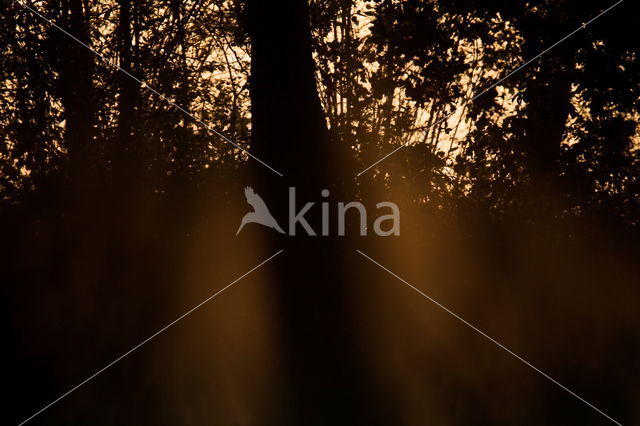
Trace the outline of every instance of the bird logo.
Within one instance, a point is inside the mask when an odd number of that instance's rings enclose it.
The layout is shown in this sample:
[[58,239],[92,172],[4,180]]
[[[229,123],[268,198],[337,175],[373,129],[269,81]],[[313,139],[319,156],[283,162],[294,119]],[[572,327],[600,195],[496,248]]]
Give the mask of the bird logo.
[[240,225],[236,233],[236,236],[247,223],[257,223],[268,227],[274,229],[283,234],[285,233],[276,221],[269,211],[265,203],[259,195],[254,191],[252,187],[246,187],[244,191],[247,202],[253,207],[253,211],[248,213],[243,217]]

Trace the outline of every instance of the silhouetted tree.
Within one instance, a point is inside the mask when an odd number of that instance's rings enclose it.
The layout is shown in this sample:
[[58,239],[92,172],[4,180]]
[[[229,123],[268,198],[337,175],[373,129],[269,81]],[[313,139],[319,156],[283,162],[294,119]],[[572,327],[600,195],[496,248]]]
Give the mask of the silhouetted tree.
[[[332,196],[339,199],[349,193],[348,182],[333,165],[345,160],[347,150],[341,152],[328,132],[317,89],[313,59],[309,9],[306,1],[277,0],[269,3],[257,0],[246,0],[247,29],[251,42],[251,73],[250,80],[252,128],[252,151],[261,159],[284,173],[285,177],[279,178],[259,164],[254,164],[261,188],[278,218],[289,217],[287,185],[296,188],[296,205],[317,198],[323,188],[331,188]],[[381,424],[385,421],[376,408],[375,391],[369,387],[358,360],[360,351],[351,329],[349,284],[341,273],[345,266],[339,254],[342,245],[336,237],[318,239],[299,235],[287,242],[281,237],[269,237],[273,248],[285,248],[289,262],[278,266],[278,272],[273,283],[281,319],[282,344],[285,350],[293,400],[291,424],[322,425],[339,419],[346,423]],[[312,221],[317,230],[319,222],[316,217]],[[322,269],[317,267],[317,259],[322,259]]]

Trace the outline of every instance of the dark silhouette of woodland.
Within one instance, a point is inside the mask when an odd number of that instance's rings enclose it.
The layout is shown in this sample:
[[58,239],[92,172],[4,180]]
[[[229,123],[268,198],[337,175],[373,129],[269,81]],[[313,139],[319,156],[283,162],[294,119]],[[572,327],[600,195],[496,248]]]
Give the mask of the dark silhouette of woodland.
[[[640,423],[638,365],[640,357],[640,118],[639,3],[627,0],[592,22],[593,17],[613,4],[602,0],[521,1],[429,0],[195,0],[22,1],[61,28],[51,25],[15,0],[0,0],[0,240],[5,388],[10,390],[2,421],[16,425],[278,250],[284,253],[29,422],[36,424],[413,425],[469,425],[612,424],[608,419],[483,338],[355,252],[362,250],[624,425]],[[349,216],[347,236],[286,235],[249,222],[236,237],[241,218],[249,211],[243,189],[253,187],[286,231],[289,187],[296,187],[296,204],[317,203],[306,218],[316,231],[321,225],[320,202],[362,201],[373,221],[378,201],[394,201],[402,211],[400,237],[359,236],[357,216]],[[582,29],[506,79],[502,78],[582,25]],[[335,232],[335,206],[329,224]]]

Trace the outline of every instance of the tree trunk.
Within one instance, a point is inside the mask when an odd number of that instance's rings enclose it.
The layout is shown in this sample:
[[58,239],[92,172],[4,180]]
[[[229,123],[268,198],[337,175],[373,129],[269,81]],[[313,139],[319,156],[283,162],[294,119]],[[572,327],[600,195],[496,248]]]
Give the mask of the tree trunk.
[[571,99],[571,83],[568,73],[563,66],[559,65],[553,69],[547,69],[536,74],[536,80],[530,82],[525,98],[527,104],[526,109],[527,119],[525,129],[524,147],[527,158],[527,168],[534,188],[542,189],[547,188],[549,184],[557,185],[559,158],[561,146],[564,139]]
[[[530,179],[530,188],[534,203],[542,202],[544,209],[556,207],[562,193],[559,177],[559,165],[561,145],[565,138],[566,126],[571,105],[571,97],[574,60],[570,52],[557,50],[549,53],[543,57],[539,63],[539,69],[531,73],[528,79],[524,99],[526,103],[526,119],[524,129],[523,149],[526,157],[525,165]],[[539,20],[527,21],[523,20],[522,28],[525,39],[523,53],[526,58],[532,58],[560,36],[541,32],[541,28],[565,28],[564,21],[558,17],[546,19],[542,24]]]
[[[95,135],[94,124],[96,107],[95,102],[95,92],[93,84],[94,67],[95,67],[93,54],[84,47],[74,42],[65,42],[63,50],[63,54],[60,63],[60,73],[59,88],[65,121],[65,142],[68,154],[69,174],[80,179],[74,181],[83,181],[85,172],[89,170],[87,166],[95,161],[91,153],[95,143],[94,139]],[[75,37],[87,45],[91,44],[87,19],[88,11],[84,10],[82,0],[69,0],[63,2],[61,6],[63,23]]]
[[[253,160],[258,191],[264,198],[275,217],[286,225],[288,198],[287,186],[296,186],[296,205],[300,206],[309,201],[321,201],[320,190],[331,189],[331,196],[343,201],[347,191],[340,177],[329,171],[341,160],[336,145],[330,140],[316,86],[312,54],[308,4],[299,0],[246,0],[252,59],[250,83],[252,107],[252,150],[255,155],[286,176],[279,177]],[[282,236],[268,233],[273,249],[285,249],[285,253],[276,261],[278,270],[273,284],[281,323],[281,333],[293,400],[287,407],[291,425],[380,424],[382,417],[375,414],[379,404],[374,401],[361,369],[362,353],[355,342],[355,332],[348,284],[344,279],[342,257],[352,258],[353,254],[344,247],[345,242],[331,237]],[[318,216],[309,218],[312,227],[319,234]],[[297,234],[306,232],[299,228]]]
[[[135,122],[136,108],[140,95],[140,88],[137,82],[120,71],[117,75],[118,92],[119,91],[117,120],[117,131],[115,143],[113,147],[113,171],[115,176],[127,182],[131,180],[133,171],[141,168],[141,150],[136,141]],[[133,49],[132,18],[132,8],[137,7],[135,1],[123,0],[118,0],[119,10],[119,16],[117,32],[117,41],[119,60],[119,66],[126,71],[135,75]]]

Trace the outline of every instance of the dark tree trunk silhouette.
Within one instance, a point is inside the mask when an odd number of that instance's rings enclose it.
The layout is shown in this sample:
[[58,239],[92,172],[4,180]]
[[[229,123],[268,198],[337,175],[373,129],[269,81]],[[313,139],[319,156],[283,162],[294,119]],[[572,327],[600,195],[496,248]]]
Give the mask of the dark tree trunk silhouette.
[[[571,101],[572,70],[573,58],[559,57],[555,54],[550,54],[543,61],[538,71],[534,73],[535,78],[530,78],[525,92],[526,110],[527,117],[524,129],[523,147],[526,157],[526,165],[529,176],[534,197],[545,195],[550,202],[560,194],[550,194],[549,191],[560,191],[559,168],[561,145],[565,137]],[[524,45],[525,57],[532,57],[542,49],[541,44],[534,41],[526,41]]]
[[290,178],[309,177],[309,173],[313,173],[316,180],[321,180],[327,173],[320,167],[311,167],[323,158],[323,147],[329,138],[316,86],[311,49],[311,43],[307,5],[300,1],[286,1],[268,2],[247,1],[252,45],[252,73],[250,81],[252,104],[252,132],[254,143],[253,152]]
[[[139,102],[140,90],[138,83],[121,71],[117,76],[119,97],[118,101],[117,132],[115,144],[113,148],[113,161],[114,175],[122,177],[126,182],[130,177],[130,173],[140,165],[140,158],[141,147],[136,145],[136,133],[135,128],[136,106]],[[137,3],[126,0],[118,0],[119,10],[119,15],[117,33],[117,41],[119,60],[119,66],[126,71],[135,75],[135,58],[133,52],[133,17]]]
[[[187,58],[186,54],[187,48],[187,43],[185,29],[183,6],[181,0],[172,0],[171,4],[172,18],[176,24],[176,30],[175,41],[178,58],[177,62],[176,85],[176,99],[178,104],[189,109],[190,90],[188,78]],[[188,133],[187,120],[183,120],[181,124],[176,124],[176,135],[175,160],[182,175],[185,176],[189,173],[189,166],[192,159],[193,152],[189,149],[188,142]]]
[[[90,154],[92,149],[95,145],[94,139],[95,135],[94,124],[96,107],[93,79],[95,65],[93,54],[77,43],[70,43],[65,40],[59,60],[60,70],[59,91],[64,111],[65,125],[65,142],[67,149],[70,172],[72,176],[82,176],[88,168],[88,162],[94,160]],[[88,13],[81,0],[68,0],[61,3],[62,22],[78,39],[87,45],[91,45],[88,22]]]
[[[296,237],[269,236],[275,249],[286,249],[278,263],[274,286],[281,322],[281,342],[284,347],[291,389],[294,400],[287,408],[291,416],[291,424],[319,425],[336,424],[377,424],[382,418],[375,415],[377,408],[362,370],[362,353],[358,347],[350,304],[349,285],[344,279],[344,259],[353,259],[353,254],[342,248],[346,243],[330,237],[306,237],[303,229],[298,228]],[[319,201],[322,188],[331,189],[331,194],[339,199],[346,191],[343,185],[331,185],[340,178],[331,174],[332,164],[340,161],[329,135],[317,90],[312,55],[308,4],[304,1],[282,0],[267,2],[260,0],[246,0],[252,64],[250,83],[252,110],[252,152],[286,176],[280,177],[254,161],[257,186],[275,215],[286,227],[287,209],[287,187],[296,186],[296,205],[300,206],[309,201]],[[311,217],[310,224],[318,232],[318,217]]]
[[[567,122],[571,106],[572,84],[575,79],[576,47],[572,45],[576,40],[570,40],[546,53],[527,70],[527,77],[524,94],[526,118],[524,122],[524,133],[521,144],[525,159],[524,165],[529,178],[529,196],[535,205],[553,210],[559,208],[563,191],[560,178],[560,160],[561,146],[566,136]],[[575,17],[551,6],[545,15],[533,12],[528,8],[521,8],[516,6],[514,19],[523,37],[522,53],[524,58],[534,58],[566,34],[566,27],[575,25]]]

